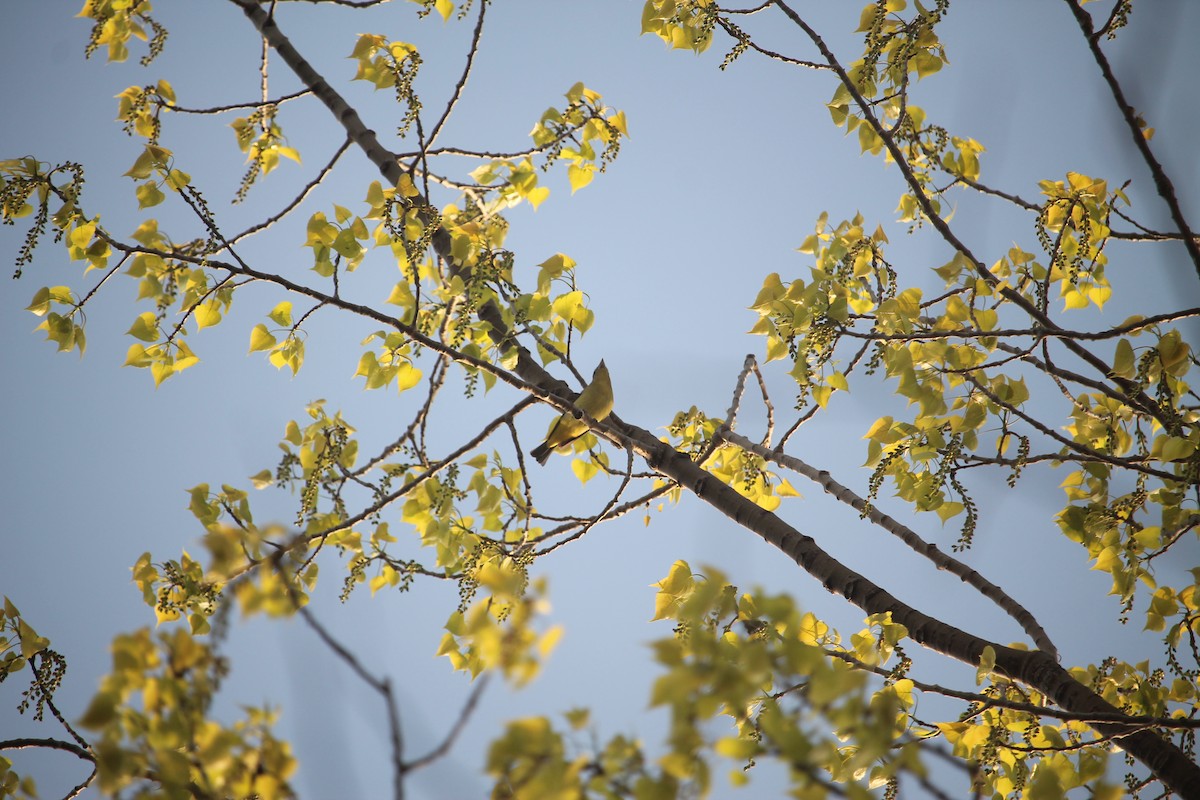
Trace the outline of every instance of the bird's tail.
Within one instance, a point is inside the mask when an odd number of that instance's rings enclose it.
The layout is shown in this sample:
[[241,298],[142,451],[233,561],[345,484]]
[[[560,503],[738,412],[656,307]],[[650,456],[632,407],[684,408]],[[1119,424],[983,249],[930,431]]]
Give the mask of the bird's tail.
[[529,455],[537,461],[541,465],[545,465],[551,453],[551,449],[544,442],[529,452]]

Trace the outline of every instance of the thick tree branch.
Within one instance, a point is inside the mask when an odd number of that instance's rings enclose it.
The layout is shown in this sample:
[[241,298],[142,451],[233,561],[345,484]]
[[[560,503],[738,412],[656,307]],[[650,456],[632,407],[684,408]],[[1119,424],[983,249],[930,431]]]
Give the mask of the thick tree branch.
[[935,544],[926,541],[914,531],[868,503],[849,488],[836,481],[828,471],[816,469],[799,458],[755,444],[745,437],[730,430],[721,430],[717,436],[769,461],[796,472],[811,480],[836,499],[856,510],[872,523],[895,536],[916,553],[927,559],[939,569],[949,572],[990,600],[1016,621],[1039,649],[1058,659],[1057,648],[1031,612],[973,568],[940,550]]
[[[1077,714],[1045,706],[1011,700],[974,692],[968,692],[925,682],[908,677],[916,688],[922,691],[962,700],[979,705],[981,710],[992,707],[1000,708],[1067,721],[1083,722],[1090,725],[1099,722],[1110,722],[1138,728],[1168,727],[1183,730],[1200,729],[1200,719],[1117,714]],[[837,650],[825,649],[826,655],[843,661],[860,670],[868,671],[885,678],[893,677],[893,670],[864,662],[847,652]]]

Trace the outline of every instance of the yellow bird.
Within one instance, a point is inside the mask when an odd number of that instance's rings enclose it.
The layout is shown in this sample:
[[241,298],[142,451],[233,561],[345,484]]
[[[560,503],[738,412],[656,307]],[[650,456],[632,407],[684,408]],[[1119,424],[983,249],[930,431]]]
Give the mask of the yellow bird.
[[[574,402],[575,406],[596,421],[603,421],[610,413],[613,406],[613,394],[609,373],[603,359],[595,370],[591,381]],[[554,423],[545,441],[529,453],[532,457],[544,465],[553,451],[574,441],[589,430],[588,422],[578,418],[571,412],[564,412]]]

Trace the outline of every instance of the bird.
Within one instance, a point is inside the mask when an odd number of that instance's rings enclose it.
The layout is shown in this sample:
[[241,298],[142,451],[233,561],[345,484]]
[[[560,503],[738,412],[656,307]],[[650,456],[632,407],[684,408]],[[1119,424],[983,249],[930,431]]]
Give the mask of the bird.
[[[574,402],[574,406],[596,421],[603,421],[610,413],[613,406],[613,394],[609,373],[604,361],[602,359],[594,372],[591,381]],[[576,417],[572,411],[566,411],[554,423],[545,441],[529,453],[540,464],[544,465],[553,451],[574,441],[589,430],[588,422]]]

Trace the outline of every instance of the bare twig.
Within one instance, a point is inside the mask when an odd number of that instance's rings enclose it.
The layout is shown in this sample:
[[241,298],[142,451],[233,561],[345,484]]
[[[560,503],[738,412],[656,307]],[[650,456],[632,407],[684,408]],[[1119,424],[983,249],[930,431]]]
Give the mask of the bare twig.
[[307,184],[293,200],[279,212],[235,235],[226,240],[228,244],[234,244],[245,238],[261,231],[278,222],[299,206],[318,185],[326,178],[342,155],[346,152],[352,143],[350,139],[346,139],[339,147],[324,167],[320,170],[315,178]]
[[1200,247],[1179,203],[1173,183],[1154,154],[1138,120],[1137,114],[1127,100],[1106,56],[1102,49],[1090,15],[1077,0],[1065,0],[1087,41],[1088,45],[1139,152],[1152,174],[1158,194],[1168,206],[1171,216],[1183,238],[1183,243],[1199,277],[1200,275]]
[[475,684],[454,724],[444,740],[430,752],[403,765],[403,771],[406,773],[418,770],[432,763],[445,756],[450,750],[462,732],[476,708],[483,692],[488,686],[490,675],[485,673]]
[[463,71],[441,116],[431,130],[422,148],[428,155],[428,149],[437,139],[452,113],[454,108],[462,95],[470,74],[481,40],[486,9],[488,4],[487,0],[480,0],[478,17],[465,63]]
[[268,105],[277,106],[289,101],[303,97],[311,94],[311,90],[306,88],[272,99],[264,98],[256,102],[232,104],[203,108],[193,108],[185,107],[163,101],[159,103],[174,113],[180,113],[198,115],[214,115],[234,110],[249,109],[257,109]]

